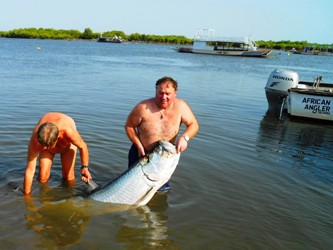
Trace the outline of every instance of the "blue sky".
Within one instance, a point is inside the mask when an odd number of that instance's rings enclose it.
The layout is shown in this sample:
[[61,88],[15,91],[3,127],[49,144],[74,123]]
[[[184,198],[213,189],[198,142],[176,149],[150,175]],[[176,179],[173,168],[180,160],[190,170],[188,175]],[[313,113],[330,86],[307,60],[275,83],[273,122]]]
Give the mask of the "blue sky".
[[32,28],[74,29],[83,32],[85,28],[90,28],[95,32],[102,32],[114,30],[120,30],[129,35],[133,33],[163,35],[183,35],[189,38],[193,38],[197,28],[214,28],[216,36],[250,36],[256,40],[268,40],[279,41],[283,40],[317,42],[333,44],[333,0],[309,0],[305,1],[293,0],[182,0],[69,0],[12,0],[1,2],[0,31],[6,31],[18,28]]

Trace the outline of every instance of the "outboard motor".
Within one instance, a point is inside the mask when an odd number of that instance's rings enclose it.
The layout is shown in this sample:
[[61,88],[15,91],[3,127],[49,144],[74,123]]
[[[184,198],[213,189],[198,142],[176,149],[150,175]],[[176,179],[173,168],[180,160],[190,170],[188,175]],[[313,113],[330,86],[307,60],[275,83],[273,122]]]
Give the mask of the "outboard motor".
[[299,81],[299,77],[297,73],[293,71],[289,70],[279,69],[277,69],[272,72],[271,73],[268,79],[265,89],[266,97],[268,102],[269,108],[269,110],[273,110],[278,111],[281,109],[281,105],[284,103],[284,99],[288,96],[288,89],[297,87]]

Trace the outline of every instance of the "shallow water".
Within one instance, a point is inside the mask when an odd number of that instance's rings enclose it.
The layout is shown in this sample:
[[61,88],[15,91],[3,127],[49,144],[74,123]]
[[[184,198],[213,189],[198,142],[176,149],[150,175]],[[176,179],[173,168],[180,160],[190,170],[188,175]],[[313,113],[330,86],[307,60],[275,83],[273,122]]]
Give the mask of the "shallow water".
[[[332,249],[333,245],[332,153],[333,125],[292,119],[285,117],[280,121],[268,112],[264,88],[269,74],[276,68],[286,68],[298,71],[301,79],[311,81],[314,76],[322,75],[325,82],[333,82],[333,57],[292,55],[283,52],[278,56],[266,59],[254,58],[221,57],[176,53],[171,46],[138,44],[107,44],[94,42],[11,39],[0,39],[0,200],[0,246],[4,249],[38,248],[55,249],[201,249],[205,248],[214,249]],[[78,179],[72,186],[61,182],[61,168],[59,158],[55,160],[49,182],[44,185],[34,182],[32,201],[27,201],[22,195],[21,191],[26,161],[27,145],[33,127],[44,113],[51,111],[60,111],[73,117],[80,133],[89,146],[91,171],[95,181],[101,184],[108,182],[127,168],[127,152],[130,146],[124,130],[124,124],[128,114],[136,103],[144,99],[154,96],[154,85],[157,79],[166,75],[173,76],[179,83],[178,97],[187,100],[200,122],[200,131],[183,154],[171,181],[171,191],[166,195],[156,195],[147,206],[131,209],[72,198],[85,192],[85,185]],[[79,176],[79,157],[75,174]]]

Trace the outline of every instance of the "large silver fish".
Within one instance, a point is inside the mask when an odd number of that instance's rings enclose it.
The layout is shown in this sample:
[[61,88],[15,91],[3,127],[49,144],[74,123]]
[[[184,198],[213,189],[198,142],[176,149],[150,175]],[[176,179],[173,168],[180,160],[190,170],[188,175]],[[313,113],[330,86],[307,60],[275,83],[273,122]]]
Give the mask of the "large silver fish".
[[153,151],[146,156],[141,158],[136,164],[118,177],[100,189],[94,190],[92,192],[88,197],[97,201],[108,202],[118,204],[123,204],[141,206],[148,203],[159,188],[163,185],[170,179],[178,164],[181,153],[177,153],[174,145],[166,141],[160,141],[158,145],[153,150]]

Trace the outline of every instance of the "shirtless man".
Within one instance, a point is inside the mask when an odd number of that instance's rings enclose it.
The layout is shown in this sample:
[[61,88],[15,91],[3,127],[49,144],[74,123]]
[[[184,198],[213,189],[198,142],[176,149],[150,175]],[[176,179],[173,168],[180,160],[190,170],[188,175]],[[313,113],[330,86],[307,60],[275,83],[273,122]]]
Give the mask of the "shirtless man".
[[[194,137],[197,134],[199,127],[198,123],[192,111],[187,103],[183,99],[176,98],[178,85],[176,81],[170,77],[163,77],[156,82],[156,92],[155,97],[145,100],[136,105],[129,115],[125,125],[125,129],[128,137],[132,142],[133,144],[129,152],[128,159],[129,159],[128,166],[130,167],[142,156],[143,156],[155,147],[159,140],[169,141],[175,144],[178,153],[186,150],[190,139]],[[180,127],[182,123],[185,124],[186,128],[183,134],[176,140]],[[168,183],[162,187],[160,191],[166,191],[170,188]]]
[[51,168],[54,156],[57,152],[61,155],[62,167],[62,175],[65,180],[70,181],[75,180],[74,169],[77,148],[79,148],[81,159],[81,168],[82,180],[87,183],[90,178],[91,180],[91,175],[88,169],[89,159],[88,147],[81,137],[76,128],[74,120],[70,117],[61,113],[46,113],[40,120],[34,129],[28,146],[28,150],[27,163],[24,180],[24,193],[27,194],[31,193],[31,189],[36,167],[38,155],[40,159],[40,168],[38,180],[42,183],[47,182],[50,176]]

